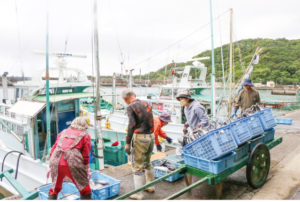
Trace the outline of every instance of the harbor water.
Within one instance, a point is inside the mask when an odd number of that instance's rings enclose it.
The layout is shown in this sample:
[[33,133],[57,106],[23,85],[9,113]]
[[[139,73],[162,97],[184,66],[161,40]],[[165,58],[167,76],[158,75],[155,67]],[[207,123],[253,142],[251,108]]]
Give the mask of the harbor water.
[[[259,90],[260,96],[262,101],[285,102],[295,102],[297,101],[296,96],[290,95],[273,95],[271,94],[271,90]],[[137,96],[146,96],[149,94],[154,94],[158,95],[160,91],[160,87],[158,86],[156,87],[133,87],[134,92],[136,92]],[[102,92],[104,92],[103,99],[110,101],[112,100],[112,88],[110,87],[101,87]],[[124,105],[125,104],[123,100],[121,98],[121,92],[127,87],[117,87],[116,90],[117,98],[117,102],[120,103]],[[275,115],[279,115],[287,112],[290,110],[274,109],[273,108],[273,112]],[[223,97],[221,96],[227,93],[227,92],[224,93],[223,89],[216,89],[216,96],[219,97]],[[11,99],[14,95],[14,88],[9,86],[8,91],[8,95]],[[209,96],[211,92],[210,89],[205,89],[202,93]],[[0,98],[2,101],[3,94],[1,86],[0,89]],[[107,94],[107,96],[104,95]]]

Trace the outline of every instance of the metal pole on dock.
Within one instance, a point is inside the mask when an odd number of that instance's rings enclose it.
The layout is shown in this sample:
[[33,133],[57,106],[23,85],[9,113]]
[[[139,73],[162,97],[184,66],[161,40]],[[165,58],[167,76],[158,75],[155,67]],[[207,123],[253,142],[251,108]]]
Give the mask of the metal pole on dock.
[[232,72],[233,74],[233,56],[232,58],[233,52],[232,35],[232,15],[233,11],[231,7],[230,12],[230,60],[229,58],[230,62],[230,78],[229,93],[228,110],[228,117],[229,119],[232,113],[232,91],[233,85],[232,80],[233,76]]
[[211,117],[212,119],[215,118],[216,104],[215,106],[216,101],[215,88],[215,69],[214,52],[214,43],[213,26],[213,19],[212,4],[212,0],[210,0],[210,15],[211,33],[211,61],[212,65],[211,82]]

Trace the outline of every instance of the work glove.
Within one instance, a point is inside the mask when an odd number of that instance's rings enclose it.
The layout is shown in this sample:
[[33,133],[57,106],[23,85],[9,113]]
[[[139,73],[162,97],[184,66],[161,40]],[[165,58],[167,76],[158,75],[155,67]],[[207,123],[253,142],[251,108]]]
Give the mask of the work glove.
[[125,151],[129,156],[131,152],[131,150],[130,152],[131,148],[130,144],[126,144],[125,147]]
[[168,137],[166,139],[169,144],[173,143],[172,142],[172,139]]
[[162,149],[161,145],[156,145],[157,149],[157,151],[161,152],[162,150]]
[[234,109],[234,111],[231,117],[232,118],[234,118],[236,116],[238,109]]

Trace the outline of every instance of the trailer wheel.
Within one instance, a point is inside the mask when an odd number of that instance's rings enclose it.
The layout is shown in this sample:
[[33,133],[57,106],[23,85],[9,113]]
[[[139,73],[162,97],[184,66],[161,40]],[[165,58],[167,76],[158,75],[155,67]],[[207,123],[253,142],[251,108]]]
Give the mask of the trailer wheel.
[[270,167],[270,153],[268,148],[265,144],[261,143],[260,143],[255,146],[251,152],[250,156],[247,163],[246,175],[248,184],[252,187],[256,189],[257,188],[259,188],[264,185],[265,181],[266,182]]

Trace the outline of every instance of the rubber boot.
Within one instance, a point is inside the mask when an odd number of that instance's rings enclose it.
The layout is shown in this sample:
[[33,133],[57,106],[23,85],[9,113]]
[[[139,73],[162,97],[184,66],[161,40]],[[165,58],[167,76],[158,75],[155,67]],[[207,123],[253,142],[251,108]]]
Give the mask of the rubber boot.
[[57,195],[49,195],[48,198],[48,200],[57,200]]
[[[147,184],[153,181],[154,180],[154,176],[153,169],[148,169],[150,170],[146,170],[145,175],[146,173],[146,184]],[[144,190],[148,192],[151,193],[155,192],[155,188],[156,187],[152,186],[147,188]]]
[[80,199],[83,200],[92,200],[91,195],[92,194],[88,194],[86,195],[80,195]]
[[[136,175],[134,174],[133,176],[135,189],[137,189],[143,186],[144,185],[145,175]],[[128,197],[131,199],[137,200],[141,200],[145,197],[144,196],[142,192],[137,192],[139,193],[134,194]]]

